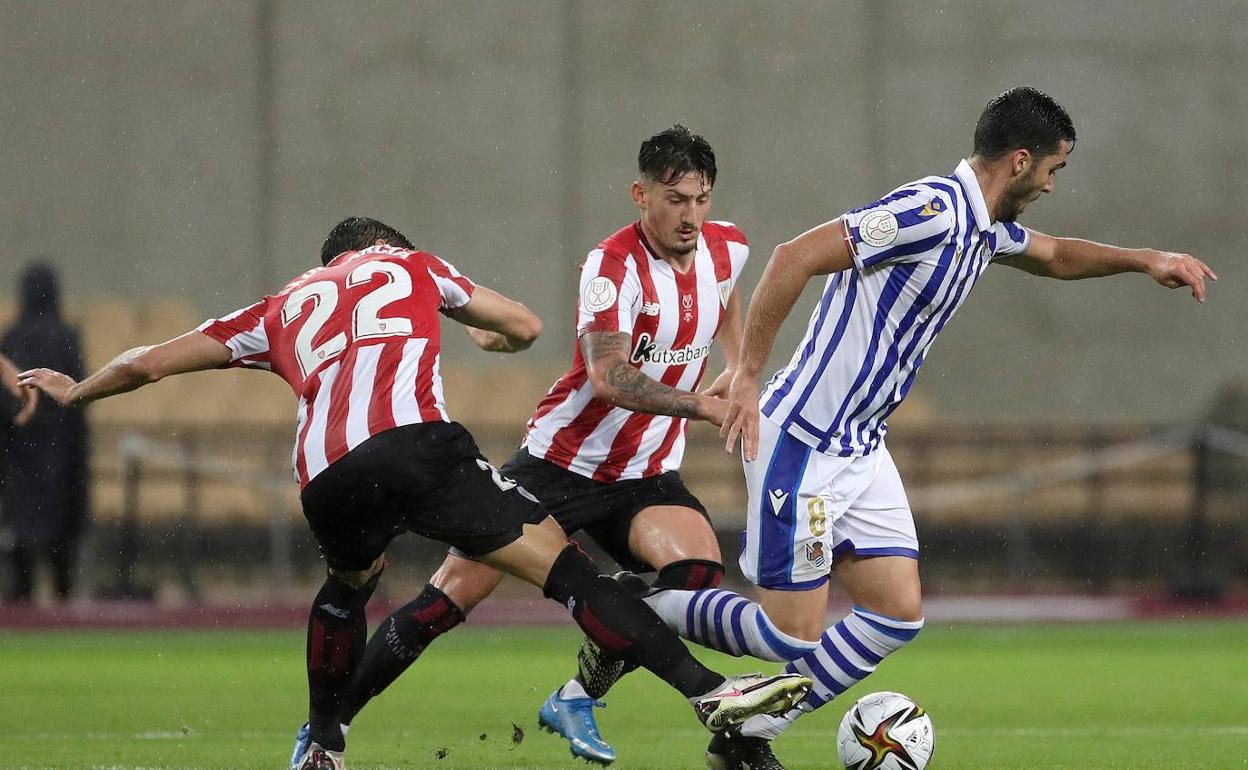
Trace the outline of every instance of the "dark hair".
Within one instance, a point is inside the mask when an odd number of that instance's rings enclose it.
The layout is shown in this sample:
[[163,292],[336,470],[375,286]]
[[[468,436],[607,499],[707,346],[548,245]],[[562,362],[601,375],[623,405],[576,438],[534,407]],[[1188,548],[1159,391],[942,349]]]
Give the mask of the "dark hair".
[[414,249],[412,243],[398,230],[375,219],[364,217],[349,217],[336,224],[328,235],[321,249],[321,257],[322,265],[326,265],[336,257],[344,252],[361,250],[375,244],[379,239],[390,245],[407,249]]
[[684,126],[677,124],[671,128],[654,135],[642,143],[638,159],[639,171],[643,177],[664,184],[671,184],[686,173],[695,172],[701,174],[709,187],[713,187],[717,174],[715,154],[709,143],[702,136],[693,134]]
[[1047,94],[1030,87],[1020,86],[1008,90],[994,98],[987,104],[977,122],[974,134],[974,154],[991,161],[1017,149],[1026,149],[1034,154],[1042,156],[1057,152],[1061,141],[1076,142],[1076,132],[1069,114]]

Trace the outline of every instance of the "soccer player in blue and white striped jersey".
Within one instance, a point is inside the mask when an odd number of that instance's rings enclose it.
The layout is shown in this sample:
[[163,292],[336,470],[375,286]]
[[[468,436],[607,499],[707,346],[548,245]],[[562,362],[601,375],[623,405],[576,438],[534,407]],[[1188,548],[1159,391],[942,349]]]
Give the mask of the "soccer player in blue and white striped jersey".
[[[1053,189],[1055,173],[1065,166],[1077,135],[1068,113],[1043,92],[1020,86],[997,96],[986,106],[975,129],[973,154],[948,175],[924,177],[777,247],[750,302],[742,352],[730,392],[729,415],[722,428],[729,452],[741,435],[748,491],[748,524],[740,563],[745,576],[758,587],[758,604],[727,591],[661,592],[648,600],[665,620],[690,639],[728,652],[788,661],[788,669],[812,677],[816,687],[807,702],[784,717],[751,718],[738,736],[713,740],[707,756],[713,768],[780,768],[767,743],[802,714],[817,709],[870,674],[884,658],[914,638],[923,626],[916,531],[902,483],[884,442],[887,416],[902,402],[931,345],[987,268],[996,261],[1043,277],[1075,279],[1142,271],[1166,287],[1188,286],[1197,300],[1205,300],[1205,278],[1217,280],[1210,268],[1193,256],[1146,249],[1127,249],[1029,231],[1014,222],[1029,203]],[[778,330],[807,282],[817,275],[828,275],[823,295],[790,362],[759,391],[759,376]],[[854,603],[854,611],[825,631],[829,573],[834,570]]]

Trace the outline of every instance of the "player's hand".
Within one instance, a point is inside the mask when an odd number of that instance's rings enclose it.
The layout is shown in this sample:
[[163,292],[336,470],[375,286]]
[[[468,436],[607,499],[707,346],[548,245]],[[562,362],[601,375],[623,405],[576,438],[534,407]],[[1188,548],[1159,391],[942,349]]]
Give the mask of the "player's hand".
[[71,390],[78,383],[72,378],[67,375],[50,369],[41,368],[24,371],[18,374],[18,383],[20,387],[27,389],[36,389],[45,393],[59,404],[66,406],[73,405]]
[[709,387],[701,391],[702,395],[718,398],[727,398],[730,388],[734,372],[733,368],[727,368],[715,379]]
[[725,440],[725,451],[729,454],[733,453],[738,436],[742,438],[742,456],[745,461],[750,462],[757,457],[759,416],[758,402],[759,398],[759,386],[755,378],[736,372],[733,377],[729,392],[727,414],[721,427],[720,434]]
[[714,397],[707,397],[704,393],[700,399],[699,407],[702,414],[702,419],[717,427],[722,427],[728,410],[728,402],[722,398]]
[[23,403],[21,408],[14,417],[12,421],[14,425],[19,427],[26,424],[32,417],[37,407],[39,399],[39,390],[35,388],[19,387],[19,395]]
[[1199,302],[1204,303],[1206,293],[1205,278],[1217,282],[1217,276],[1205,263],[1189,254],[1154,251],[1151,256],[1148,274],[1160,284],[1169,288],[1190,287],[1194,298]]
[[468,335],[478,347],[487,352],[515,352],[504,335],[498,332],[480,329],[472,326],[465,325],[464,327]]

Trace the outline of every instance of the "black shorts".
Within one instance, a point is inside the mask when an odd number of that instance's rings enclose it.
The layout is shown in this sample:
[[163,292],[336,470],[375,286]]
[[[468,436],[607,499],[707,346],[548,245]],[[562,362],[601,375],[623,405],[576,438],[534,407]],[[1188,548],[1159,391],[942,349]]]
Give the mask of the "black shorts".
[[475,558],[518,540],[524,524],[541,522],[548,514],[536,500],[506,480],[484,459],[471,435],[459,423],[433,422],[398,427],[371,437],[315,477],[301,492],[302,509],[330,568],[356,571],[368,568],[384,551],[394,536],[409,531],[446,543]]
[[678,472],[670,471],[656,476],[610,482],[596,481],[542,459],[536,458],[521,447],[501,469],[504,476],[517,482],[536,497],[570,536],[582,530],[602,547],[620,566],[633,571],[653,571],[654,567],[636,559],[629,550],[628,539],[632,520],[640,511],[653,506],[682,506],[698,511],[710,522],[705,506],[686,487]]

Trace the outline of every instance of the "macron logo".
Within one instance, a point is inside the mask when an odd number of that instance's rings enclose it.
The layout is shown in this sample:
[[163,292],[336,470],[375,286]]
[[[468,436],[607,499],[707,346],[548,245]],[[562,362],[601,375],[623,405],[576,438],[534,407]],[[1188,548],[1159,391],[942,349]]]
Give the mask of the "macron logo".
[[775,489],[768,492],[771,500],[774,514],[779,516],[782,509],[789,495],[790,494],[780,489]]

